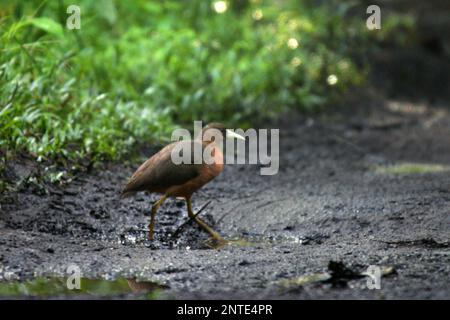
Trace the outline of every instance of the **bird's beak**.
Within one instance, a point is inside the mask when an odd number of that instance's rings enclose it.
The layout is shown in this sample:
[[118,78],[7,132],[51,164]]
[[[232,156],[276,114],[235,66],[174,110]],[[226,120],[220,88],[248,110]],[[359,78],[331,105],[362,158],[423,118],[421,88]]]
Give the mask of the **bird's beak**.
[[245,138],[242,136],[228,129],[226,129],[226,138],[230,138],[244,140],[245,142]]

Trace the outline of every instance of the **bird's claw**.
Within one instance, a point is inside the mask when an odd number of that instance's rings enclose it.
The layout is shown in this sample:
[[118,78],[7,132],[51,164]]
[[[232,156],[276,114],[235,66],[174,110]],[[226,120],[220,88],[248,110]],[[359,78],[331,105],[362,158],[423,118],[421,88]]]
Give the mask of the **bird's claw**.
[[153,241],[154,237],[154,233],[152,228],[149,226],[148,233],[148,239],[149,241]]
[[209,247],[213,249],[219,249],[229,244],[230,242],[227,240],[223,238],[212,237],[205,241],[205,244]]

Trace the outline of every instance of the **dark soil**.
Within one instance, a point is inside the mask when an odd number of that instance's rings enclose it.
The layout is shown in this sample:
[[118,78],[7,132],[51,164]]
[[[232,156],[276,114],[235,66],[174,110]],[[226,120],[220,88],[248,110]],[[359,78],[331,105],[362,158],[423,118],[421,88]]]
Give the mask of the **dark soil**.
[[[131,199],[119,200],[119,191],[138,164],[131,166],[112,164],[103,169],[81,175],[66,187],[48,186],[49,195],[41,195],[28,189],[3,198],[0,216],[0,278],[4,280],[56,275],[64,276],[67,265],[74,263],[80,266],[85,277],[96,278],[129,277],[158,282],[170,286],[169,293],[181,298],[450,298],[450,171],[450,114],[448,109],[407,102],[399,103],[379,98],[377,94],[356,95],[348,103],[355,106],[356,101],[366,101],[364,107],[359,105],[325,117],[305,118],[298,116],[272,126],[281,128],[280,172],[273,176],[260,176],[258,166],[242,165],[227,166],[222,174],[196,194],[194,199],[197,209],[208,200],[214,200],[201,215],[227,238],[245,240],[217,250],[209,249],[204,242],[208,237],[194,225],[188,225],[175,240],[171,235],[187,218],[184,202],[171,199],[161,208],[157,217],[155,242],[146,241],[149,208],[157,196],[141,194]],[[382,279],[382,290],[366,289],[366,279],[359,277],[344,279],[344,285],[336,287],[326,282],[315,282],[301,286],[279,286],[281,280],[327,271],[331,259],[363,272],[370,265],[393,267],[396,272]],[[415,172],[389,172],[390,165],[405,163],[421,163]],[[16,175],[33,167],[25,163],[15,165]]]
[[[179,200],[170,199],[160,208],[156,222],[155,239],[152,243],[145,238],[151,204],[158,196],[141,194],[131,199],[119,200],[119,191],[138,165],[113,164],[81,174],[65,187],[47,185],[48,195],[30,187],[2,196],[0,211],[0,281],[29,279],[39,276],[65,276],[67,266],[74,263],[80,266],[84,277],[112,279],[117,277],[136,278],[168,285],[167,295],[178,298],[279,298],[302,299],[307,298],[450,299],[450,103],[448,99],[449,74],[432,70],[448,70],[448,57],[423,48],[406,56],[413,60],[402,60],[405,55],[401,50],[388,50],[376,58],[375,85],[373,89],[352,91],[346,103],[325,116],[310,117],[291,115],[269,127],[280,128],[280,172],[273,176],[261,176],[257,165],[228,165],[222,174],[194,196],[195,209],[212,200],[201,216],[226,238],[241,240],[218,250],[208,248],[204,241],[209,237],[190,223],[174,239],[173,232],[187,220],[185,204]],[[368,290],[365,277],[359,275],[370,265],[394,268],[382,278],[380,290]],[[11,179],[18,181],[37,170],[35,163],[18,158],[15,164],[9,164]],[[332,278],[325,281],[308,281],[302,285],[290,280],[303,276],[331,271]],[[409,62],[416,59],[422,62],[416,69]],[[427,73],[426,77],[408,77],[419,72]],[[406,77],[410,82],[406,85],[401,81]]]

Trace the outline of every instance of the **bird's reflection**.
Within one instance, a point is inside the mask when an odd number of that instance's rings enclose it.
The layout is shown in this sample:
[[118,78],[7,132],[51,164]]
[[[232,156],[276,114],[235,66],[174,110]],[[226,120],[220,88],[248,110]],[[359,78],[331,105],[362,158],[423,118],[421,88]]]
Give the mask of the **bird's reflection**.
[[167,289],[169,287],[154,282],[144,281],[139,281],[135,279],[127,279],[128,284],[132,292],[137,293],[149,292],[157,290]]

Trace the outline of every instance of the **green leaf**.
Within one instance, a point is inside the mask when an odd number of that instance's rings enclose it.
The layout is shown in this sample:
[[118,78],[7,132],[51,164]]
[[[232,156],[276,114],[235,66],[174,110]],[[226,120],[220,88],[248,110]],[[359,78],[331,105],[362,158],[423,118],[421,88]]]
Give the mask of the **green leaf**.
[[38,18],[34,18],[29,21],[32,25],[46,32],[57,36],[62,37],[64,36],[63,28],[60,24],[53,20],[49,18],[44,17],[40,17]]
[[97,3],[97,10],[99,15],[103,18],[107,20],[110,25],[114,25],[117,20],[118,15],[116,7],[113,1],[111,0],[99,0]]

